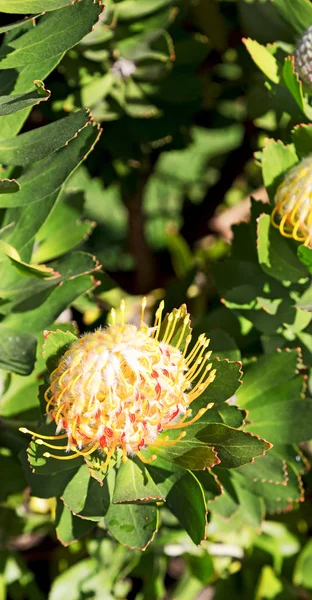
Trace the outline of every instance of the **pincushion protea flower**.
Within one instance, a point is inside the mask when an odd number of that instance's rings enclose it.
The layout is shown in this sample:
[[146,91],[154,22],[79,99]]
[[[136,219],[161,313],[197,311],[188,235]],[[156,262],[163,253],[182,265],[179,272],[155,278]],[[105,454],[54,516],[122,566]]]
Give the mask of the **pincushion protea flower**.
[[295,61],[295,69],[299,76],[302,81],[310,88],[312,84],[312,26],[310,26],[303,34],[299,39],[297,43],[294,55]]
[[[124,322],[125,302],[121,302],[121,323],[116,323],[115,311],[111,310],[111,324],[107,327],[85,335],[73,343],[65,353],[50,376],[50,384],[45,393],[46,412],[56,425],[56,436],[43,436],[22,428],[21,431],[38,436],[36,442],[51,449],[64,450],[73,454],[56,455],[46,451],[44,457],[69,460],[79,456],[87,457],[95,453],[103,458],[102,468],[108,468],[111,458],[118,456],[126,463],[128,456],[137,455],[144,463],[157,459],[154,454],[147,460],[140,451],[148,446],[173,445],[186,435],[185,428],[199,419],[214,403],[209,404],[190,419],[192,402],[199,396],[215,378],[215,373],[209,360],[211,352],[206,352],[209,342],[203,333],[198,339],[192,350],[188,352],[192,337],[189,328],[190,318],[185,305],[169,314],[162,323],[163,301],[157,310],[154,327],[150,328],[144,322],[146,299],[142,301],[141,321],[139,327]],[[182,429],[176,440],[170,440],[165,436],[158,437],[160,433],[172,429]],[[52,445],[48,440],[68,439],[65,446]]]
[[[282,235],[289,238],[294,238],[297,242],[302,242],[307,246],[311,246],[312,242],[312,154],[305,158],[288,172],[284,180],[278,188],[275,197],[275,207],[271,215],[271,221],[274,226],[279,229]],[[279,218],[277,222],[276,219],[277,214]]]

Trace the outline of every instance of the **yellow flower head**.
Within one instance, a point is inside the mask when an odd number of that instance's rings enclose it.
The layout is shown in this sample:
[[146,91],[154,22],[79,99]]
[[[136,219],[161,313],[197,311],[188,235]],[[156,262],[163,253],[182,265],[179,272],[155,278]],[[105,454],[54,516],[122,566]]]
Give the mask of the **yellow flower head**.
[[189,406],[207,387],[215,379],[215,373],[209,360],[211,352],[206,352],[209,342],[203,334],[189,353],[191,338],[189,327],[189,317],[184,306],[170,313],[162,324],[163,301],[157,310],[154,327],[149,328],[144,322],[145,299],[143,299],[140,327],[124,323],[125,303],[121,303],[121,323],[116,323],[114,309],[111,314],[111,324],[107,327],[85,335],[73,343],[61,359],[57,367],[50,375],[50,384],[45,394],[46,412],[56,423],[56,433],[67,432],[59,436],[40,436],[39,443],[54,448],[46,439],[68,438],[67,451],[74,451],[72,455],[57,456],[46,452],[45,456],[65,460],[79,456],[86,456],[99,451],[105,459],[103,467],[108,466],[110,460],[118,451],[123,461],[127,461],[127,456],[137,455],[145,463],[141,450],[150,445],[173,445],[185,435],[184,430],[174,442],[163,436],[157,439],[163,430],[183,428],[197,420],[212,404],[201,410],[191,419],[187,420],[192,411]]
[[[279,229],[282,235],[289,238],[294,238],[297,242],[302,242],[307,246],[312,246],[312,155],[305,158],[288,172],[284,180],[278,188],[275,197],[275,207],[271,216],[271,221],[274,226]],[[278,214],[278,220],[275,219]]]

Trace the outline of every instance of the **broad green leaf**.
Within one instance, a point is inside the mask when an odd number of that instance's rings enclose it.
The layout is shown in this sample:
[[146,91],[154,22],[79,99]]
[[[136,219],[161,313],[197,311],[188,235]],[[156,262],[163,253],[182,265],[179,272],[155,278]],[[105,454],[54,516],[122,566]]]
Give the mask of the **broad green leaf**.
[[7,69],[19,67],[42,60],[43,62],[61,54],[76,44],[88,33],[96,22],[101,12],[101,8],[98,3],[94,3],[93,0],[81,0],[81,2],[68,6],[55,12],[50,12],[39,19],[36,26],[15,39],[11,40],[7,46],[3,45],[0,50],[0,69]]
[[304,32],[312,21],[312,8],[311,3],[307,0],[272,0],[273,5],[277,8],[280,14],[285,21],[291,25],[294,31],[294,36],[300,35],[304,33]]
[[289,90],[294,98],[300,109],[301,109],[303,113],[305,109],[304,104],[304,100],[302,88],[302,84],[294,70],[294,59],[291,55],[285,59],[283,67],[283,75],[284,81]]
[[27,483],[31,490],[32,495],[39,498],[43,498],[47,499],[55,497],[60,497],[64,491],[67,485],[71,480],[79,466],[72,470],[60,471],[52,474],[44,475],[33,472],[26,453],[23,449],[19,454],[19,458],[24,472]]
[[242,40],[244,43],[253,60],[263,73],[273,82],[277,84],[280,82],[279,72],[278,74],[279,67],[278,63],[274,55],[264,46],[260,44],[255,40],[248,38]]
[[95,521],[100,521],[106,514],[110,504],[111,500],[109,494],[107,483],[105,480],[103,484],[96,480],[91,473],[91,478],[89,482],[88,491],[85,501],[84,505],[78,516],[84,519]]
[[[37,349],[35,366],[31,374],[27,376],[23,376],[15,374],[11,374],[3,384],[3,390],[0,402],[0,413],[2,416],[20,418],[26,426],[28,420],[35,418],[40,415],[39,411],[38,396],[38,386],[42,383],[45,372],[45,367],[42,355],[42,346],[44,337],[41,333],[36,336],[37,340]],[[76,333],[77,329],[70,323],[58,324],[54,326],[63,329],[63,331],[70,330]]]
[[253,463],[245,465],[237,469],[236,472],[241,474],[249,480],[249,485],[252,489],[252,483],[267,484],[277,486],[287,486],[287,465],[285,460],[280,457],[275,455],[272,450],[259,460]]
[[[203,443],[213,447],[217,454],[220,461],[220,467],[227,468],[235,468],[252,461],[256,457],[264,455],[266,451],[270,449],[271,445],[270,443],[249,433],[232,428],[222,424],[216,424],[212,423],[204,426],[204,428],[196,432],[197,425],[190,426],[194,431],[194,436]],[[184,443],[182,438],[181,443]]]
[[149,470],[157,486],[166,499],[166,504],[170,510],[176,517],[182,526],[187,532],[195,544],[200,544],[205,537],[206,515],[206,507],[205,500],[202,488],[194,474],[168,462],[165,460],[158,458],[153,465],[149,466]]
[[[33,94],[34,82],[37,86],[37,90],[44,96],[51,93],[47,90],[45,90],[42,82],[47,76],[56,66],[62,58],[63,53],[46,61],[36,62],[25,66],[19,69],[0,70],[0,93],[5,94],[13,89],[13,99],[15,95],[18,102],[17,95],[23,96],[29,93]],[[31,106],[27,104],[17,113],[0,116],[0,139],[6,139],[16,135],[21,128],[31,110],[32,102]],[[43,100],[48,98],[42,97]],[[41,101],[39,97],[38,101]]]
[[269,393],[266,391],[262,396],[257,395],[256,399],[248,404],[248,429],[258,435],[263,436],[270,440],[273,444],[287,444],[312,439],[312,400],[308,398],[304,399],[302,394],[303,388],[303,382],[301,377],[296,377],[290,381],[271,388]]
[[258,252],[258,257],[260,265],[265,272],[280,281],[289,281],[296,284],[301,278],[307,277],[307,272],[305,268],[298,259],[292,247],[288,244],[287,240],[280,235],[279,231],[272,227],[270,221],[270,215],[264,214],[259,216],[257,229],[258,237],[258,242],[257,246]]
[[[158,528],[158,512],[156,507],[146,504],[125,504],[119,505],[111,503],[105,517],[105,523],[112,536],[119,542],[124,545],[128,546],[133,549],[145,549],[153,539]],[[111,499],[113,494],[115,479],[114,471],[111,471],[106,479],[109,489]]]
[[70,456],[74,453],[66,453],[65,446],[66,448],[67,439],[58,439],[46,442],[61,449],[51,449],[43,444],[37,442],[41,439],[39,434],[53,436],[55,435],[56,426],[54,422],[53,423],[41,425],[37,431],[39,437],[35,437],[30,443],[27,450],[27,454],[29,463],[34,472],[39,475],[51,475],[65,471],[71,470],[72,471],[84,464],[82,457],[79,457],[67,460],[59,460],[55,458],[45,456],[45,453],[49,453],[62,458]]
[[66,507],[70,509],[74,514],[80,513],[84,507],[88,493],[88,491],[90,480],[90,472],[86,464],[82,464],[80,468],[76,471],[62,494],[62,499]]
[[67,546],[91,532],[94,527],[94,523],[90,521],[81,519],[73,515],[69,509],[59,501],[58,503],[56,517],[56,534],[59,541],[61,542],[63,546]]
[[0,34],[5,33],[12,30],[21,27],[26,25],[24,24],[30,23],[34,24],[34,20],[40,16],[40,12],[39,14],[28,17],[18,21],[16,21],[10,24],[5,25],[2,27],[0,27]]
[[[165,8],[168,4],[168,0],[125,0],[122,2],[117,4],[115,8],[119,19],[122,21],[140,19],[147,16],[152,12],[160,10],[161,8]],[[170,5],[171,4],[171,0],[169,0]]]
[[2,327],[0,331],[0,347],[1,351],[0,356],[0,368],[9,371],[25,376],[30,374],[33,370],[36,354],[37,341],[35,337],[29,333],[26,333],[23,328],[16,328],[12,329],[8,327]]
[[[94,257],[89,254],[82,252],[75,252],[64,257],[58,261],[49,264],[55,271],[57,276],[43,279],[38,277],[34,278],[17,276],[6,279],[3,274],[2,279],[3,289],[0,288],[0,297],[2,301],[2,306],[0,303],[0,313],[7,314],[11,312],[21,313],[39,307],[41,303],[45,301],[54,288],[61,287],[65,281],[72,280],[84,275],[93,273],[100,267],[94,261]],[[7,269],[6,264],[3,270]],[[2,324],[0,325],[1,330]]]
[[0,194],[12,193],[16,193],[20,190],[20,186],[18,182],[14,179],[0,179]]
[[200,483],[204,491],[205,497],[207,503],[212,502],[219,496],[222,494],[222,486],[218,479],[214,469],[211,471],[207,470],[196,472],[196,477]]
[[310,273],[312,272],[312,249],[307,247],[303,245],[300,245],[297,250],[297,255],[300,261],[309,269]]
[[53,269],[44,265],[35,266],[37,265],[31,265],[21,260],[21,258],[17,250],[12,246],[6,242],[0,239],[0,262],[2,262],[2,255],[7,256],[11,262],[20,274],[30,277],[42,278],[57,277],[60,275],[56,272]]
[[[73,139],[68,146],[62,148],[52,155],[47,157],[31,166],[19,179],[21,189],[18,194],[7,194],[0,198],[0,207],[16,207],[28,205],[34,203],[38,206],[39,202],[53,193],[58,190],[73,170],[90,150],[90,146],[98,137],[98,129],[89,124],[80,133],[77,138]],[[17,248],[16,244],[11,243]]]
[[[68,600],[77,600],[82,597],[81,594],[85,595],[82,589],[87,582],[92,581],[98,570],[98,562],[95,557],[82,559],[71,566],[68,567],[53,579],[49,593],[49,600],[58,600],[61,598],[65,598]],[[112,600],[112,596],[106,596],[107,600]],[[73,521],[76,526],[76,519],[74,518]],[[86,593],[87,597],[89,594],[87,591]],[[103,594],[103,586],[101,591]],[[106,594],[106,589],[104,593]]]
[[298,162],[298,158],[292,145],[285,146],[281,141],[276,141],[271,139],[266,141],[266,143],[262,151],[262,156],[261,160],[262,166],[262,173],[264,182],[271,200],[273,202],[278,185],[282,182],[284,176],[287,171]]
[[268,391],[272,388],[293,378],[296,371],[298,360],[298,351],[294,349],[289,351],[278,352],[261,357],[253,364],[249,367],[244,376],[244,382],[238,391],[237,400],[238,404],[243,408],[248,408],[249,404],[261,395]]
[[143,502],[160,501],[165,499],[160,490],[154,482],[148,470],[142,462],[135,458],[129,458],[126,462],[121,464],[117,471],[115,487],[112,502],[116,504],[132,502]]
[[8,95],[0,95],[0,117],[14,113],[33,106],[38,104],[42,101],[48,100],[50,96],[50,92],[42,86],[38,86],[35,90],[24,93]]
[[[210,446],[194,438],[187,439],[187,437],[182,439],[172,446],[153,446],[152,444],[148,446],[148,450],[149,454],[154,454],[158,457],[190,470],[201,470],[207,468],[211,468],[218,464],[219,460],[217,455]],[[177,438],[177,433],[173,431],[168,433],[168,437],[171,439]]]
[[216,376],[214,380],[203,393],[200,397],[196,399],[192,405],[192,409],[197,410],[208,405],[208,404],[212,402],[217,405],[224,402],[232,397],[240,386],[242,374],[241,366],[242,366],[240,362],[232,362],[225,360],[219,360],[215,359],[211,361],[212,363],[212,369],[216,369]]
[[[36,239],[35,248],[32,257],[33,262],[45,262],[56,258],[67,252],[83,242],[86,241],[96,225],[95,221],[81,220],[82,212],[82,207],[80,201],[82,194],[73,192],[62,195],[52,211],[36,235]],[[67,228],[70,221],[71,227]]]
[[61,287],[54,289],[46,301],[42,303],[39,307],[31,311],[8,316],[5,320],[5,326],[23,329],[24,332],[39,332],[49,327],[64,310],[75,300],[80,296],[93,288],[94,284],[91,277],[86,274],[75,279],[66,281]]
[[[312,286],[310,285],[296,302],[296,306],[298,309],[302,309],[303,311],[307,311],[311,312],[312,310]],[[307,255],[305,253],[305,259]]]
[[293,580],[295,585],[303,588],[312,589],[312,540],[309,540],[299,555],[295,567],[293,575]]
[[27,165],[40,160],[48,156],[68,143],[84,127],[89,123],[90,119],[89,111],[81,110],[69,116],[44,126],[10,139],[0,141],[0,162],[9,165]]
[[[221,405],[217,405],[208,410],[200,419],[201,424],[208,423],[222,423],[231,427],[238,428],[243,425],[246,417],[246,411],[241,409],[237,406],[224,403]],[[192,407],[195,408],[192,403]]]
[[0,11],[5,13],[9,13],[18,14],[40,12],[47,11],[51,11],[68,6],[68,0],[0,0]]
[[[300,474],[296,471],[292,465],[288,463],[285,466],[287,472],[285,480],[282,485],[271,484],[267,482],[263,483],[261,480],[253,481],[252,488],[258,496],[262,496],[264,500],[266,508],[269,513],[279,512],[285,510],[289,510],[303,499],[303,488]],[[243,468],[237,474],[237,476],[241,477],[241,485],[250,491],[251,485],[250,479],[245,478]],[[272,452],[276,452],[276,447],[270,451]],[[284,457],[280,456],[281,460]]]
[[238,361],[241,359],[241,355],[240,351],[237,347],[236,343],[232,337],[225,331],[215,328],[217,329],[209,330],[206,334],[207,338],[210,339],[209,349],[212,350],[212,358],[216,358],[222,360]]
[[312,124],[307,124],[301,123],[303,124],[296,125],[292,131],[291,134],[292,141],[295,146],[297,154],[300,158],[304,158],[308,154],[312,152]]
[[78,338],[69,331],[64,332],[60,330],[54,331],[45,331],[44,336],[45,337],[42,354],[47,367],[51,373],[56,367],[60,358],[66,351],[72,343],[78,339]]
[[[11,231],[10,227],[3,235],[3,238],[17,249],[24,260],[29,261],[32,255],[34,238],[36,233],[48,216],[56,201],[61,187],[68,177],[92,149],[98,138],[96,130],[87,126],[79,135],[78,138],[71,141],[67,148],[60,149],[53,157],[52,161],[50,156],[33,167],[21,178],[26,180],[26,192],[22,201],[29,206],[22,208],[14,208],[7,210],[3,224],[4,226],[14,222],[15,226]],[[46,173],[46,182],[42,176],[41,169],[49,169]],[[46,195],[46,185],[50,187],[50,191],[54,189],[50,194]],[[31,203],[34,194],[38,201]],[[6,195],[9,199],[15,196]]]

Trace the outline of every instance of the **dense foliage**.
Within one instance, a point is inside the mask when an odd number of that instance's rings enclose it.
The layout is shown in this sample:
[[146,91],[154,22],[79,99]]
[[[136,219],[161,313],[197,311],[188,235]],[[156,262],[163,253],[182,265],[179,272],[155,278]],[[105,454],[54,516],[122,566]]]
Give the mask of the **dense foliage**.
[[[311,85],[312,5],[308,0],[107,0],[105,8],[99,0],[0,0],[0,305],[1,441],[0,598],[16,599],[191,600],[214,598],[279,599],[312,598],[311,490],[312,370],[312,89]],[[108,396],[114,419],[93,409],[94,339],[107,339],[100,329],[126,322],[142,344],[142,354],[126,353],[127,369],[115,375],[119,390],[111,400],[111,373],[97,383],[95,398]],[[126,402],[131,372],[142,374],[135,381],[133,412],[139,397],[147,413],[141,418],[146,435],[124,443],[130,424],[114,445],[123,409],[112,405],[122,388]],[[166,352],[165,367],[145,377],[146,362]],[[174,409],[181,379],[190,400]],[[155,417],[159,400],[169,403],[161,418]],[[79,337],[98,329],[96,336]]]

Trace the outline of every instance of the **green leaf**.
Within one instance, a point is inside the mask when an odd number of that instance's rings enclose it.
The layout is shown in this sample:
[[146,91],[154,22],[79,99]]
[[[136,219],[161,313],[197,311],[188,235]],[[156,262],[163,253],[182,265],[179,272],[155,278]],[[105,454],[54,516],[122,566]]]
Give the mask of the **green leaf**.
[[206,515],[206,506],[203,491],[196,477],[190,471],[186,471],[178,466],[174,466],[163,459],[158,458],[154,465],[148,468],[157,486],[166,499],[166,504],[170,510],[176,517],[182,526],[187,532],[195,544],[200,544],[205,537]]
[[216,358],[220,360],[240,361],[241,357],[240,351],[237,347],[236,343],[232,337],[225,331],[216,328],[207,332],[206,335],[210,342],[209,347],[212,351],[212,358]]
[[29,375],[32,371],[35,363],[37,342],[36,337],[18,329],[2,328],[0,331],[0,346],[1,350],[0,359],[0,368],[6,370],[22,375]]
[[67,546],[91,532],[94,527],[94,523],[88,520],[83,520],[73,515],[70,510],[59,501],[57,506],[56,521],[56,536],[63,546]]
[[298,162],[298,158],[292,145],[285,146],[280,140],[277,141],[271,139],[267,140],[263,149],[261,161],[262,165],[262,173],[264,182],[271,200],[273,202],[276,191],[278,186],[282,181],[286,172]]
[[304,100],[302,88],[302,84],[294,70],[294,56],[290,56],[285,59],[283,67],[283,75],[284,81],[299,107],[303,112],[305,111]]
[[24,275],[28,277],[35,277],[40,279],[44,278],[55,277],[59,277],[59,273],[54,271],[53,268],[47,267],[44,265],[37,266],[35,265],[31,265],[22,260],[17,250],[12,246],[3,240],[0,240],[0,262],[2,262],[2,258],[1,255],[2,253],[9,258],[10,261],[21,275]]
[[279,352],[264,356],[260,358],[253,364],[249,368],[245,373],[243,386],[238,390],[237,403],[243,408],[249,408],[249,404],[257,398],[267,392],[272,388],[293,378],[296,371],[298,360],[298,351],[294,349],[289,351]]
[[93,0],[83,0],[80,2],[66,7],[55,12],[50,12],[39,19],[37,25],[20,36],[14,39],[9,41],[8,45],[3,45],[0,50],[0,69],[7,69],[19,67],[38,61],[43,61],[48,60],[63,53],[70,48],[78,43],[91,29],[96,22],[101,12],[101,8],[98,3],[94,3]]
[[271,226],[269,214],[262,214],[258,219],[257,231],[258,237],[258,257],[260,265],[265,272],[280,281],[289,281],[296,284],[301,278],[307,277],[307,272],[305,268],[298,259],[292,247],[288,243],[286,239],[279,234],[281,233]]
[[29,463],[25,450],[21,450],[19,457],[25,476],[27,483],[31,490],[32,496],[47,499],[54,497],[60,497],[64,491],[67,485],[71,480],[77,469],[62,471],[62,470],[52,474],[46,475],[38,474],[33,472]]
[[256,457],[264,455],[266,451],[270,449],[271,445],[270,443],[249,433],[232,428],[222,424],[212,424],[204,425],[204,428],[196,431],[197,425],[190,426],[195,432],[195,437],[203,443],[213,447],[217,454],[220,461],[220,467],[227,468],[235,468],[252,461]]
[[[96,224],[94,221],[85,220],[81,220],[82,211],[82,207],[80,203],[81,193],[74,193],[61,194],[60,200],[54,207],[50,214],[36,235],[36,243],[32,258],[33,261],[38,263],[45,262],[58,257],[72,249],[82,242],[87,240]],[[71,227],[67,228],[70,221]]]
[[100,483],[91,474],[91,478],[89,482],[88,491],[85,501],[84,505],[78,516],[82,518],[94,521],[101,521],[106,514],[110,504],[111,500],[109,494],[108,487],[106,481],[104,481],[104,484]]
[[68,6],[68,0],[0,0],[0,11],[5,13],[9,13],[18,14],[39,12],[48,11],[52,11],[63,7]]
[[85,504],[88,493],[89,484],[91,479],[90,472],[86,464],[82,464],[78,470],[74,474],[70,481],[66,487],[62,495],[62,499],[66,507],[70,509],[74,514],[80,513],[83,509]]
[[196,399],[191,407],[195,410],[205,407],[212,402],[216,405],[224,402],[233,396],[239,387],[240,387],[242,374],[241,366],[242,366],[240,362],[231,362],[227,360],[212,359],[212,370],[216,368],[216,376],[214,380],[203,393],[200,397]]
[[[77,138],[73,139],[69,144],[52,155],[47,157],[31,166],[19,179],[21,189],[18,194],[8,194],[0,198],[0,207],[16,207],[28,205],[36,202],[36,208],[41,200],[46,198],[58,190],[73,170],[90,150],[91,144],[95,143],[98,136],[98,130],[89,124],[80,133]],[[10,240],[11,245],[17,246]]]
[[311,3],[307,0],[272,0],[272,2],[276,7],[284,20],[291,25],[296,35],[300,35],[304,33],[304,32],[312,21],[312,8]]
[[[145,549],[153,539],[158,528],[158,512],[156,507],[146,504],[125,504],[119,505],[111,503],[105,517],[105,523],[109,531],[117,541],[133,549],[136,548],[141,550]],[[110,471],[106,481],[108,483],[110,496],[112,499],[114,486],[114,471]]]
[[278,486],[286,486],[288,477],[287,472],[287,466],[286,461],[275,455],[272,450],[257,462],[245,465],[237,469],[236,473],[240,473],[249,480],[249,487],[252,488],[252,483],[267,484]]
[[22,134],[16,137],[9,139],[0,141],[0,159],[1,163],[9,165],[27,165],[40,160],[51,154],[69,142],[84,127],[90,122],[90,116],[88,111],[81,110],[71,115],[42,127]]
[[296,148],[296,152],[300,158],[303,158],[312,152],[312,124],[301,124],[295,126],[291,133],[292,141]]
[[310,273],[312,272],[312,249],[307,247],[303,245],[300,245],[297,249],[297,255],[300,261],[309,269]]
[[266,76],[273,82],[277,84],[281,81],[278,72],[279,66],[277,61],[273,54],[264,46],[260,44],[256,41],[248,38],[242,40],[251,56],[253,60],[256,64]]
[[20,190],[20,186],[18,182],[14,179],[0,179],[0,194],[12,193],[16,193]]
[[[29,445],[27,451],[28,460],[31,467],[38,475],[51,475],[65,471],[74,470],[78,467],[84,464],[82,456],[69,460],[58,460],[54,458],[45,456],[49,449],[43,444],[37,443],[40,438],[40,434],[45,435],[54,436],[55,434],[56,426],[54,422],[53,423],[41,425],[37,431],[38,435]],[[51,453],[62,458],[70,456],[63,448],[66,444],[66,439],[57,439],[52,442],[54,446],[61,447],[60,450],[53,449]]]
[[213,471],[206,470],[197,472],[196,477],[200,483],[204,491],[206,502],[213,502],[216,498],[222,494],[222,487],[215,472],[215,468]]
[[[19,70],[11,69],[4,71],[0,71],[0,89],[2,93],[11,89],[13,85],[15,95],[26,95],[33,92],[33,84],[35,83],[40,94],[46,94],[47,92],[44,88],[42,81],[56,66],[61,60],[63,55],[61,54],[46,61],[42,61],[27,65]],[[0,138],[6,139],[17,134],[31,111],[31,107],[27,107],[19,110],[18,114],[7,114],[0,117]]]
[[21,20],[13,22],[14,23],[7,24],[2,27],[0,27],[0,33],[5,33],[14,29],[22,27],[26,24],[31,22],[33,24],[35,19],[39,17],[41,15],[39,14],[35,15],[34,15],[27,18],[27,17]]
[[[147,450],[150,454],[154,454],[158,457],[190,470],[201,470],[207,468],[211,468],[220,462],[213,449],[200,441],[193,438],[189,438],[185,437],[172,446],[155,446],[149,445]],[[170,440],[178,435],[173,430],[171,433],[170,430],[167,434]]]
[[60,330],[54,331],[45,331],[44,336],[44,342],[42,354],[47,367],[50,373],[55,369],[60,359],[68,349],[72,343],[78,339],[78,338],[69,331],[64,332]]
[[[133,20],[137,20],[147,16],[151,13],[160,10],[161,8],[165,8],[168,4],[168,0],[124,0],[123,2],[116,5],[116,10],[118,17],[120,21]],[[169,0],[170,5],[172,2]]]
[[142,462],[135,458],[129,458],[126,462],[121,464],[117,471],[115,487],[112,502],[117,504],[121,503],[136,502],[143,502],[160,501],[165,499],[155,483],[154,482],[148,470]]
[[303,399],[303,381],[301,377],[296,378],[271,388],[268,394],[267,390],[263,395],[257,395],[254,401],[248,403],[248,419],[250,422],[247,427],[255,434],[266,437],[274,444],[286,444],[304,441],[312,438],[312,400],[307,398]]
[[293,581],[296,586],[300,586],[303,588],[312,589],[312,540],[309,540],[299,555],[295,567],[293,575]]
[[50,326],[63,311],[75,300],[80,296],[93,288],[94,284],[91,277],[87,276],[81,276],[76,279],[66,281],[62,286],[53,290],[46,301],[32,311],[17,314],[13,314],[5,318],[5,326],[13,327],[18,329],[22,327],[24,332],[39,332]]
[[43,87],[38,87],[34,90],[26,93],[7,95],[0,96],[0,117],[11,114],[24,109],[38,104],[42,101],[48,100],[50,96],[50,92]]
[[[99,268],[98,264],[94,262],[94,257],[89,254],[82,252],[75,252],[64,257],[54,263],[50,263],[52,269],[55,269],[57,276],[46,278],[39,277],[33,278],[27,277],[23,277],[18,273],[13,272],[6,273],[8,270],[6,264],[0,263],[2,268],[2,289],[0,289],[0,297],[2,300],[2,307],[0,304],[0,312],[7,314],[11,312],[19,313],[30,310],[39,306],[47,298],[54,288],[61,287],[66,280],[72,280],[76,278],[87,274],[91,274]],[[5,274],[9,277],[7,281]]]

